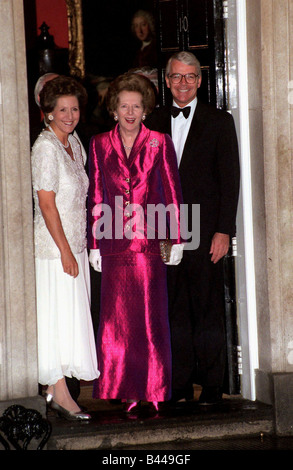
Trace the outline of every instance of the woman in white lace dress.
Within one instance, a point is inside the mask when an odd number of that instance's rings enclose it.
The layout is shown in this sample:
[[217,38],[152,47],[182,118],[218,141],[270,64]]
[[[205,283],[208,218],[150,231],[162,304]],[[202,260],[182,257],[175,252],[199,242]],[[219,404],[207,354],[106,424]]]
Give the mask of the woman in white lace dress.
[[41,108],[50,125],[40,133],[32,149],[32,172],[35,213],[34,220],[38,332],[39,383],[48,386],[46,396],[48,404],[66,419],[89,419],[90,415],[83,413],[71,396],[66,385],[65,376],[89,381],[99,377],[90,307],[90,288],[89,267],[86,246],[86,200],[88,188],[88,178],[85,172],[80,143],[72,134],[80,118],[80,108],[86,97],[85,89],[72,78],[60,76],[46,83],[40,95]]

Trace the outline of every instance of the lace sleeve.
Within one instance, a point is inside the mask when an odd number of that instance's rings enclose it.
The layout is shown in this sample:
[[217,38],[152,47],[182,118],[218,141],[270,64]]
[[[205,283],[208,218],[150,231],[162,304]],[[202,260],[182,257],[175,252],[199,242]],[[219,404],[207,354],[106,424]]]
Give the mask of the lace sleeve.
[[48,191],[53,191],[57,193],[59,185],[59,174],[58,167],[59,167],[57,154],[58,150],[53,143],[47,140],[42,139],[34,145],[32,153],[32,176],[33,188],[37,191],[42,189]]

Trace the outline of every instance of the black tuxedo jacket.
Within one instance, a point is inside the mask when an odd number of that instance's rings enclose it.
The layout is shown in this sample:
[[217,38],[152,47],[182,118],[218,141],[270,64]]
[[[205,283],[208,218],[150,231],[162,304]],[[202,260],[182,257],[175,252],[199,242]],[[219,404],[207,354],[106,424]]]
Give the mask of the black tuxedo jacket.
[[[239,191],[239,181],[240,177],[238,147],[237,139],[233,117],[229,113],[198,102],[186,141],[179,168],[184,204],[200,204],[200,225],[201,247],[204,240],[208,246],[215,232],[225,233],[234,236],[236,231],[235,224]],[[170,107],[157,108],[148,116],[145,125],[151,129],[167,133],[171,136],[171,120]]]

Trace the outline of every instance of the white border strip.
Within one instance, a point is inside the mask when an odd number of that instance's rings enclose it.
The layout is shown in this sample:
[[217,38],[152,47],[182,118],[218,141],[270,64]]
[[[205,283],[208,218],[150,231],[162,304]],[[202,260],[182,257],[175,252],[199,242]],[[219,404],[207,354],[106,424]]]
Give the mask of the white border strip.
[[258,367],[258,350],[257,327],[257,316],[255,286],[254,251],[253,223],[252,210],[251,171],[250,158],[251,160],[250,149],[249,116],[248,105],[249,101],[248,92],[247,46],[246,17],[246,0],[236,0],[237,10],[237,31],[238,53],[238,70],[239,92],[239,104],[240,146],[241,174],[243,201],[244,234],[245,254],[246,287],[247,301],[247,320],[248,326],[250,378],[251,388],[251,399],[255,401],[255,371]]

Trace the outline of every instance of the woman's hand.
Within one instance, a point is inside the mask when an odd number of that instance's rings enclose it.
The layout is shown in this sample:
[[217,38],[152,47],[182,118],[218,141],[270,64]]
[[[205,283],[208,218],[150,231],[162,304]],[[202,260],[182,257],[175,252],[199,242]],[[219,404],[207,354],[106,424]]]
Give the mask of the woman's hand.
[[79,275],[79,270],[77,262],[74,256],[71,251],[72,250],[64,250],[63,254],[61,251],[61,260],[64,272],[69,275],[75,278]]
[[79,271],[77,262],[70,248],[69,244],[65,235],[63,229],[58,210],[56,206],[55,199],[55,193],[52,191],[39,190],[38,193],[39,203],[47,228],[49,231],[61,254],[61,260],[64,272],[70,276],[77,277]]
[[100,250],[98,249],[91,249],[90,252],[89,257],[89,261],[91,265],[94,269],[95,271],[100,272],[102,271],[102,263],[101,259]]

